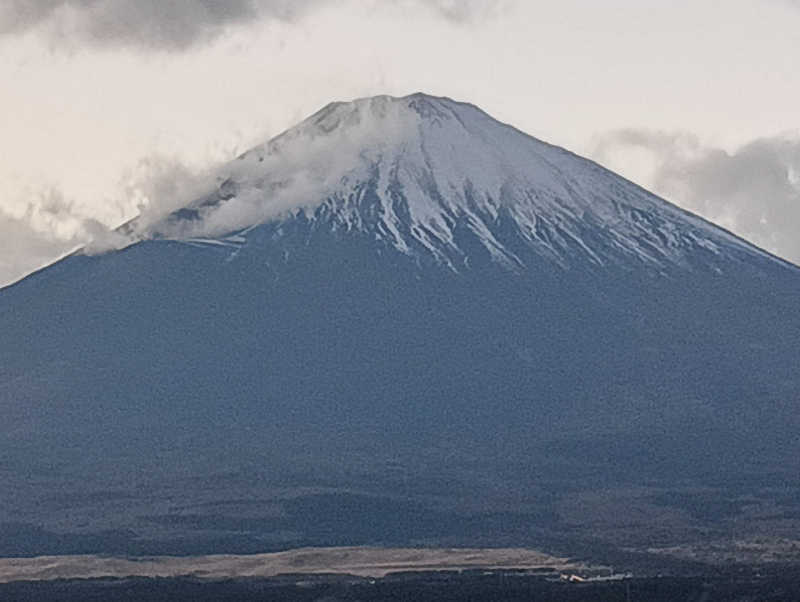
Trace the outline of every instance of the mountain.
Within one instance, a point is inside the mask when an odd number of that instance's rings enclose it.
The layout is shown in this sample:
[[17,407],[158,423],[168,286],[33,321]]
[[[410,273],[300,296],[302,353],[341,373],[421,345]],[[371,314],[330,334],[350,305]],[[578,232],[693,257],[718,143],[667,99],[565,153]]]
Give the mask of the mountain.
[[207,193],[166,215],[145,215],[117,233],[136,243],[101,255],[73,255],[0,292],[0,466],[6,486],[0,511],[0,555],[70,552],[176,553],[271,550],[304,545],[414,544],[565,545],[572,540],[638,547],[723,534],[791,533],[799,506],[800,270],[584,159],[498,122],[472,105],[418,94],[333,103],[290,130],[221,167]]

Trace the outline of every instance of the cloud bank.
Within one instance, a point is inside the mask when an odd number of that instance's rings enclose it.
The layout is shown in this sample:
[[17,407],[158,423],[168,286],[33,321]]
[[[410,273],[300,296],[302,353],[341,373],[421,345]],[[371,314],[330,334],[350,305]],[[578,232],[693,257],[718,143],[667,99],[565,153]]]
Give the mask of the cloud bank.
[[644,158],[650,163],[650,173],[642,183],[664,197],[725,227],[765,249],[800,265],[800,135],[789,135],[756,139],[731,152],[702,144],[691,134],[662,132],[637,129],[622,129],[600,136],[592,153],[594,159],[626,174],[626,163]]
[[[349,4],[346,0],[5,0],[0,6],[0,34],[18,34],[33,30],[44,33],[56,47],[84,44],[102,47],[128,46],[143,49],[182,51],[196,45],[211,42],[233,28],[270,20],[292,22],[320,8]],[[511,0],[391,0],[392,4],[414,9],[425,8],[453,22],[462,23],[488,18],[497,12]],[[366,2],[375,8],[380,5],[376,2]]]

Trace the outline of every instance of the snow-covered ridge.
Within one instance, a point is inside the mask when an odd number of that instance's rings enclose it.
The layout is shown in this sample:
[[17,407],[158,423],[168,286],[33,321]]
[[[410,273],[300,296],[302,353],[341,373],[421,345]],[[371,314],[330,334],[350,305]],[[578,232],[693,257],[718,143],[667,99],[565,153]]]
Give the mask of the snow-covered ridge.
[[242,231],[262,223],[302,213],[311,220],[325,220],[325,228],[366,233],[406,254],[429,253],[454,269],[469,255],[459,247],[456,230],[467,228],[498,262],[514,267],[524,263],[508,245],[510,231],[532,249],[566,268],[575,256],[597,265],[635,260],[655,267],[686,263],[687,257],[700,252],[707,256],[768,255],[723,230],[668,203],[594,163],[529,136],[495,120],[475,106],[417,93],[403,98],[380,96],[344,103],[332,103],[293,128],[236,158],[218,173],[218,189],[155,226],[157,235],[193,241],[247,241]]

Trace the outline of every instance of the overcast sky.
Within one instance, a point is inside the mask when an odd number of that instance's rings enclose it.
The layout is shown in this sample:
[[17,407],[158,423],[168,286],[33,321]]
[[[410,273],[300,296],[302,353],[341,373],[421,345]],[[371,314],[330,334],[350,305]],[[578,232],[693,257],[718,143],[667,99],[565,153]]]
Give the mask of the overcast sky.
[[191,180],[192,175],[282,131],[330,101],[384,93],[399,95],[420,91],[473,102],[496,117],[538,137],[592,157],[632,179],[791,260],[800,261],[800,0],[604,0],[496,0],[1,0],[0,13],[0,286],[84,241],[94,232],[132,216],[144,196],[170,195],[172,180]]

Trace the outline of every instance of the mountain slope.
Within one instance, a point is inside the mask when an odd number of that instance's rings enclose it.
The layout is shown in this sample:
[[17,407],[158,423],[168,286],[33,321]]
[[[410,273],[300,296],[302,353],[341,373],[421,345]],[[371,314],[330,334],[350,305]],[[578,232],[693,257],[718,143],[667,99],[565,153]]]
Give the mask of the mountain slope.
[[[50,551],[250,551],[304,544],[535,543],[581,528],[612,541],[650,541],[653,514],[665,512],[662,495],[701,489],[727,501],[747,495],[752,507],[791,513],[797,501],[800,338],[800,271],[593,164],[500,124],[472,106],[416,94],[399,100],[385,97],[331,105],[288,132],[225,166],[209,194],[159,220],[129,224],[128,235],[150,238],[112,254],[70,257],[0,293],[0,388],[2,469],[9,487],[3,507],[5,554]],[[699,528],[682,508],[669,537],[695,537]],[[606,498],[623,500],[626,510],[609,519]]]

